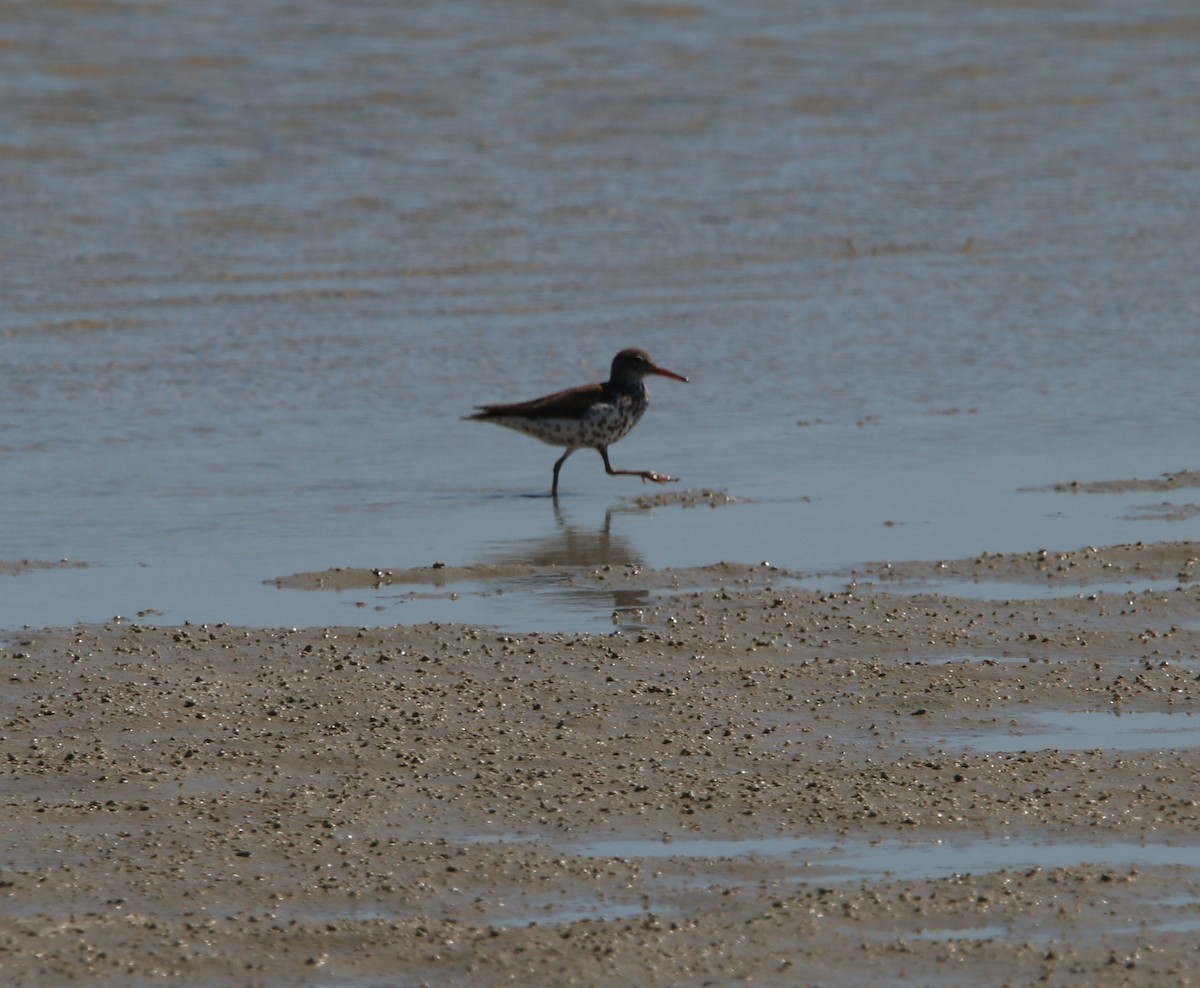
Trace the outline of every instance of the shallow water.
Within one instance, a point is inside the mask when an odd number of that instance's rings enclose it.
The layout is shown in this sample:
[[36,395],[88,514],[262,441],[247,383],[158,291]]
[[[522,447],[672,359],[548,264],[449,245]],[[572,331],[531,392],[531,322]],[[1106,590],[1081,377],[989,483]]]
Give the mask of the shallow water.
[[[691,888],[736,887],[748,881],[736,864],[750,858],[772,863],[774,881],[823,885],[950,878],[957,875],[982,875],[993,871],[1080,867],[1101,864],[1113,871],[1175,867],[1174,880],[1181,885],[1193,876],[1197,867],[1196,848],[1187,845],[1125,841],[1050,840],[1027,834],[994,838],[971,837],[925,840],[777,836],[741,839],[709,838],[616,838],[565,840],[555,844],[559,852],[591,858],[645,862],[655,877],[652,888],[633,897],[588,895],[546,902],[533,911],[506,917],[501,925],[522,925],[532,922],[565,923],[588,917],[598,919],[627,917],[642,912],[671,913],[679,895]],[[1162,913],[1143,921],[1154,929],[1187,931],[1196,928],[1197,919],[1189,913],[1185,918]],[[1021,936],[1008,927],[927,931],[928,937]],[[483,834],[460,838],[467,843],[524,843],[535,839],[515,834]],[[1165,909],[1195,905],[1190,896],[1167,897],[1161,904]],[[663,869],[659,862],[687,863],[685,872]],[[1110,932],[1129,931],[1123,925]]]
[[[530,585],[398,603],[275,589],[265,579],[332,566],[404,567],[565,557],[584,566],[615,555],[650,567],[767,560],[797,571],[829,570],[865,560],[953,558],[979,552],[1191,537],[1190,523],[1131,516],[1153,496],[1021,492],[1061,480],[1146,476],[1196,465],[1197,141],[1189,127],[1200,80],[1200,22],[1190,4],[1020,5],[894,1],[861,9],[816,3],[553,5],[434,4],[86,5],[54,1],[0,10],[2,233],[0,559],[85,560],[89,568],[35,571],[0,580],[0,628],[129,617],[274,625],[458,620],[543,628],[601,627],[613,608]],[[639,344],[692,383],[656,382],[648,418],[612,452],[615,465],[677,473],[686,488],[719,488],[751,502],[713,509],[620,510],[641,484],[607,476],[587,451],[564,466],[560,511],[545,497],[555,451],[518,435],[460,420],[476,402],[520,399],[604,376],[613,352]]]
[[1141,712],[1109,711],[1043,711],[1023,712],[996,724],[991,728],[966,728],[954,734],[938,734],[938,740],[964,744],[972,749],[989,752],[1014,752],[1050,749],[1069,751],[1098,750],[1142,751],[1151,750],[1178,750],[1200,746],[1200,718],[1187,713]]
[[[810,837],[776,837],[741,840],[696,838],[679,840],[619,839],[562,843],[563,852],[591,857],[659,862],[669,858],[690,863],[685,876],[661,876],[656,891],[634,902],[583,897],[561,902],[561,916],[552,902],[533,915],[523,915],[506,921],[510,926],[530,922],[568,922],[581,917],[614,918],[645,912],[671,912],[673,899],[685,886],[726,887],[744,882],[728,865],[740,859],[755,858],[772,862],[776,881],[829,884],[951,878],[956,875],[981,875],[992,871],[1079,867],[1100,864],[1113,871],[1175,866],[1174,880],[1182,884],[1193,875],[1198,864],[1195,847],[1158,843],[1053,841],[1019,838],[914,841],[902,840],[826,840]],[[927,931],[924,936],[935,938],[981,937],[1024,938],[1028,934],[1005,927]],[[1190,910],[1184,917],[1162,912],[1142,919],[1143,926],[1159,930],[1193,931],[1198,925]],[[1163,907],[1191,907],[1192,900],[1182,896],[1162,902]],[[1135,921],[1108,930],[1119,934],[1138,927]],[[1061,935],[1061,929],[1042,930],[1039,938]],[[698,872],[696,862],[707,862]]]
[[701,839],[664,841],[660,840],[615,839],[571,845],[571,852],[589,857],[655,859],[663,858],[724,859],[753,856],[765,858],[802,859],[804,868],[812,880],[877,881],[884,877],[911,878],[942,878],[960,874],[981,874],[996,870],[1041,867],[1066,867],[1100,863],[1113,868],[1177,865],[1193,868],[1197,865],[1194,847],[1126,842],[1100,843],[1014,839],[946,841],[863,840],[830,842],[810,837],[778,837],[746,840]]

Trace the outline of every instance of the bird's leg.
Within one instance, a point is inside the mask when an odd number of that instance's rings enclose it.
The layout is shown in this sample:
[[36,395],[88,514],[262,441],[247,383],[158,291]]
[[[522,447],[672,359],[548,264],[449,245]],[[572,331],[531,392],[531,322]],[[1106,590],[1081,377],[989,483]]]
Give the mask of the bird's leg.
[[638,476],[644,481],[648,480],[657,483],[673,482],[678,479],[651,471],[627,470],[615,470],[610,463],[606,446],[598,446],[597,449],[603,460],[606,471],[609,475],[625,475]]
[[568,447],[565,453],[555,462],[553,470],[552,497],[557,497],[557,492],[560,469],[568,457],[575,451],[576,447]]

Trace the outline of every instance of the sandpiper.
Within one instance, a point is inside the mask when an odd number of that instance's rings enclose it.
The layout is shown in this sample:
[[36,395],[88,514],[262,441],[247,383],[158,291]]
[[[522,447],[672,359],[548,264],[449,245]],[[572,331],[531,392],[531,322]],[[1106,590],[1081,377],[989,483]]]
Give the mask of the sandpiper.
[[607,447],[627,435],[644,413],[650,402],[643,378],[649,375],[658,375],[685,382],[687,378],[659,366],[641,349],[624,349],[614,357],[608,382],[579,386],[525,402],[477,406],[479,410],[469,419],[491,422],[519,431],[554,446],[566,447],[566,452],[554,463],[551,495],[557,497],[560,468],[577,449],[593,448],[598,451],[609,475],[630,475],[658,483],[666,483],[677,479],[647,470],[615,470],[610,463]]

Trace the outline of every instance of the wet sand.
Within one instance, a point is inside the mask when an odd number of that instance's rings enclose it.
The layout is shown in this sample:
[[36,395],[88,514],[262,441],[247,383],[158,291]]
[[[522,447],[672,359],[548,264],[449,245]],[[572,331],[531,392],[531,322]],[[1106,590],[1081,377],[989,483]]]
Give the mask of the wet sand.
[[[450,625],[379,629],[261,630],[223,626],[148,627],[128,623],[10,634],[5,641],[0,962],[8,985],[106,984],[403,985],[959,984],[1176,985],[1196,983],[1200,918],[1200,732],[1193,717],[1200,694],[1200,588],[1189,581],[1200,544],[1171,542],[892,566],[849,576],[845,590],[812,590],[771,567],[716,567],[674,574],[615,567],[575,576],[664,590],[635,626],[604,635],[514,634]],[[919,590],[920,581],[951,573],[966,580],[998,573],[1036,589],[1057,580],[1063,597],[983,600]],[[1144,583],[1181,580],[1169,589],[1107,589],[1115,574]]]
[[25,559],[11,561],[0,560],[0,575],[18,575],[37,570],[69,568],[86,568],[89,564],[85,562],[70,561],[65,559],[56,561]]

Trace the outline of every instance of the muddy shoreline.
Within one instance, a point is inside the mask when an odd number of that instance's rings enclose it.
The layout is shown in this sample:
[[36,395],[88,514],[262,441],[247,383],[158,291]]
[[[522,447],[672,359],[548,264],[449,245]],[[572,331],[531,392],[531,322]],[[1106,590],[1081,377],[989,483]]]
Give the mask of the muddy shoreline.
[[[363,629],[266,630],[217,626],[153,627],[126,623],[10,634],[0,654],[5,666],[0,962],[11,985],[194,983],[276,985],[680,984],[1047,983],[1089,985],[1193,984],[1200,913],[1200,588],[1190,581],[1200,544],[1166,543],[861,568],[840,591],[804,589],[767,566],[652,573],[621,567],[577,577],[674,590],[643,611],[640,626],[603,635],[511,634],[456,625]],[[1063,584],[1057,597],[981,600],[922,590],[944,576]]]

